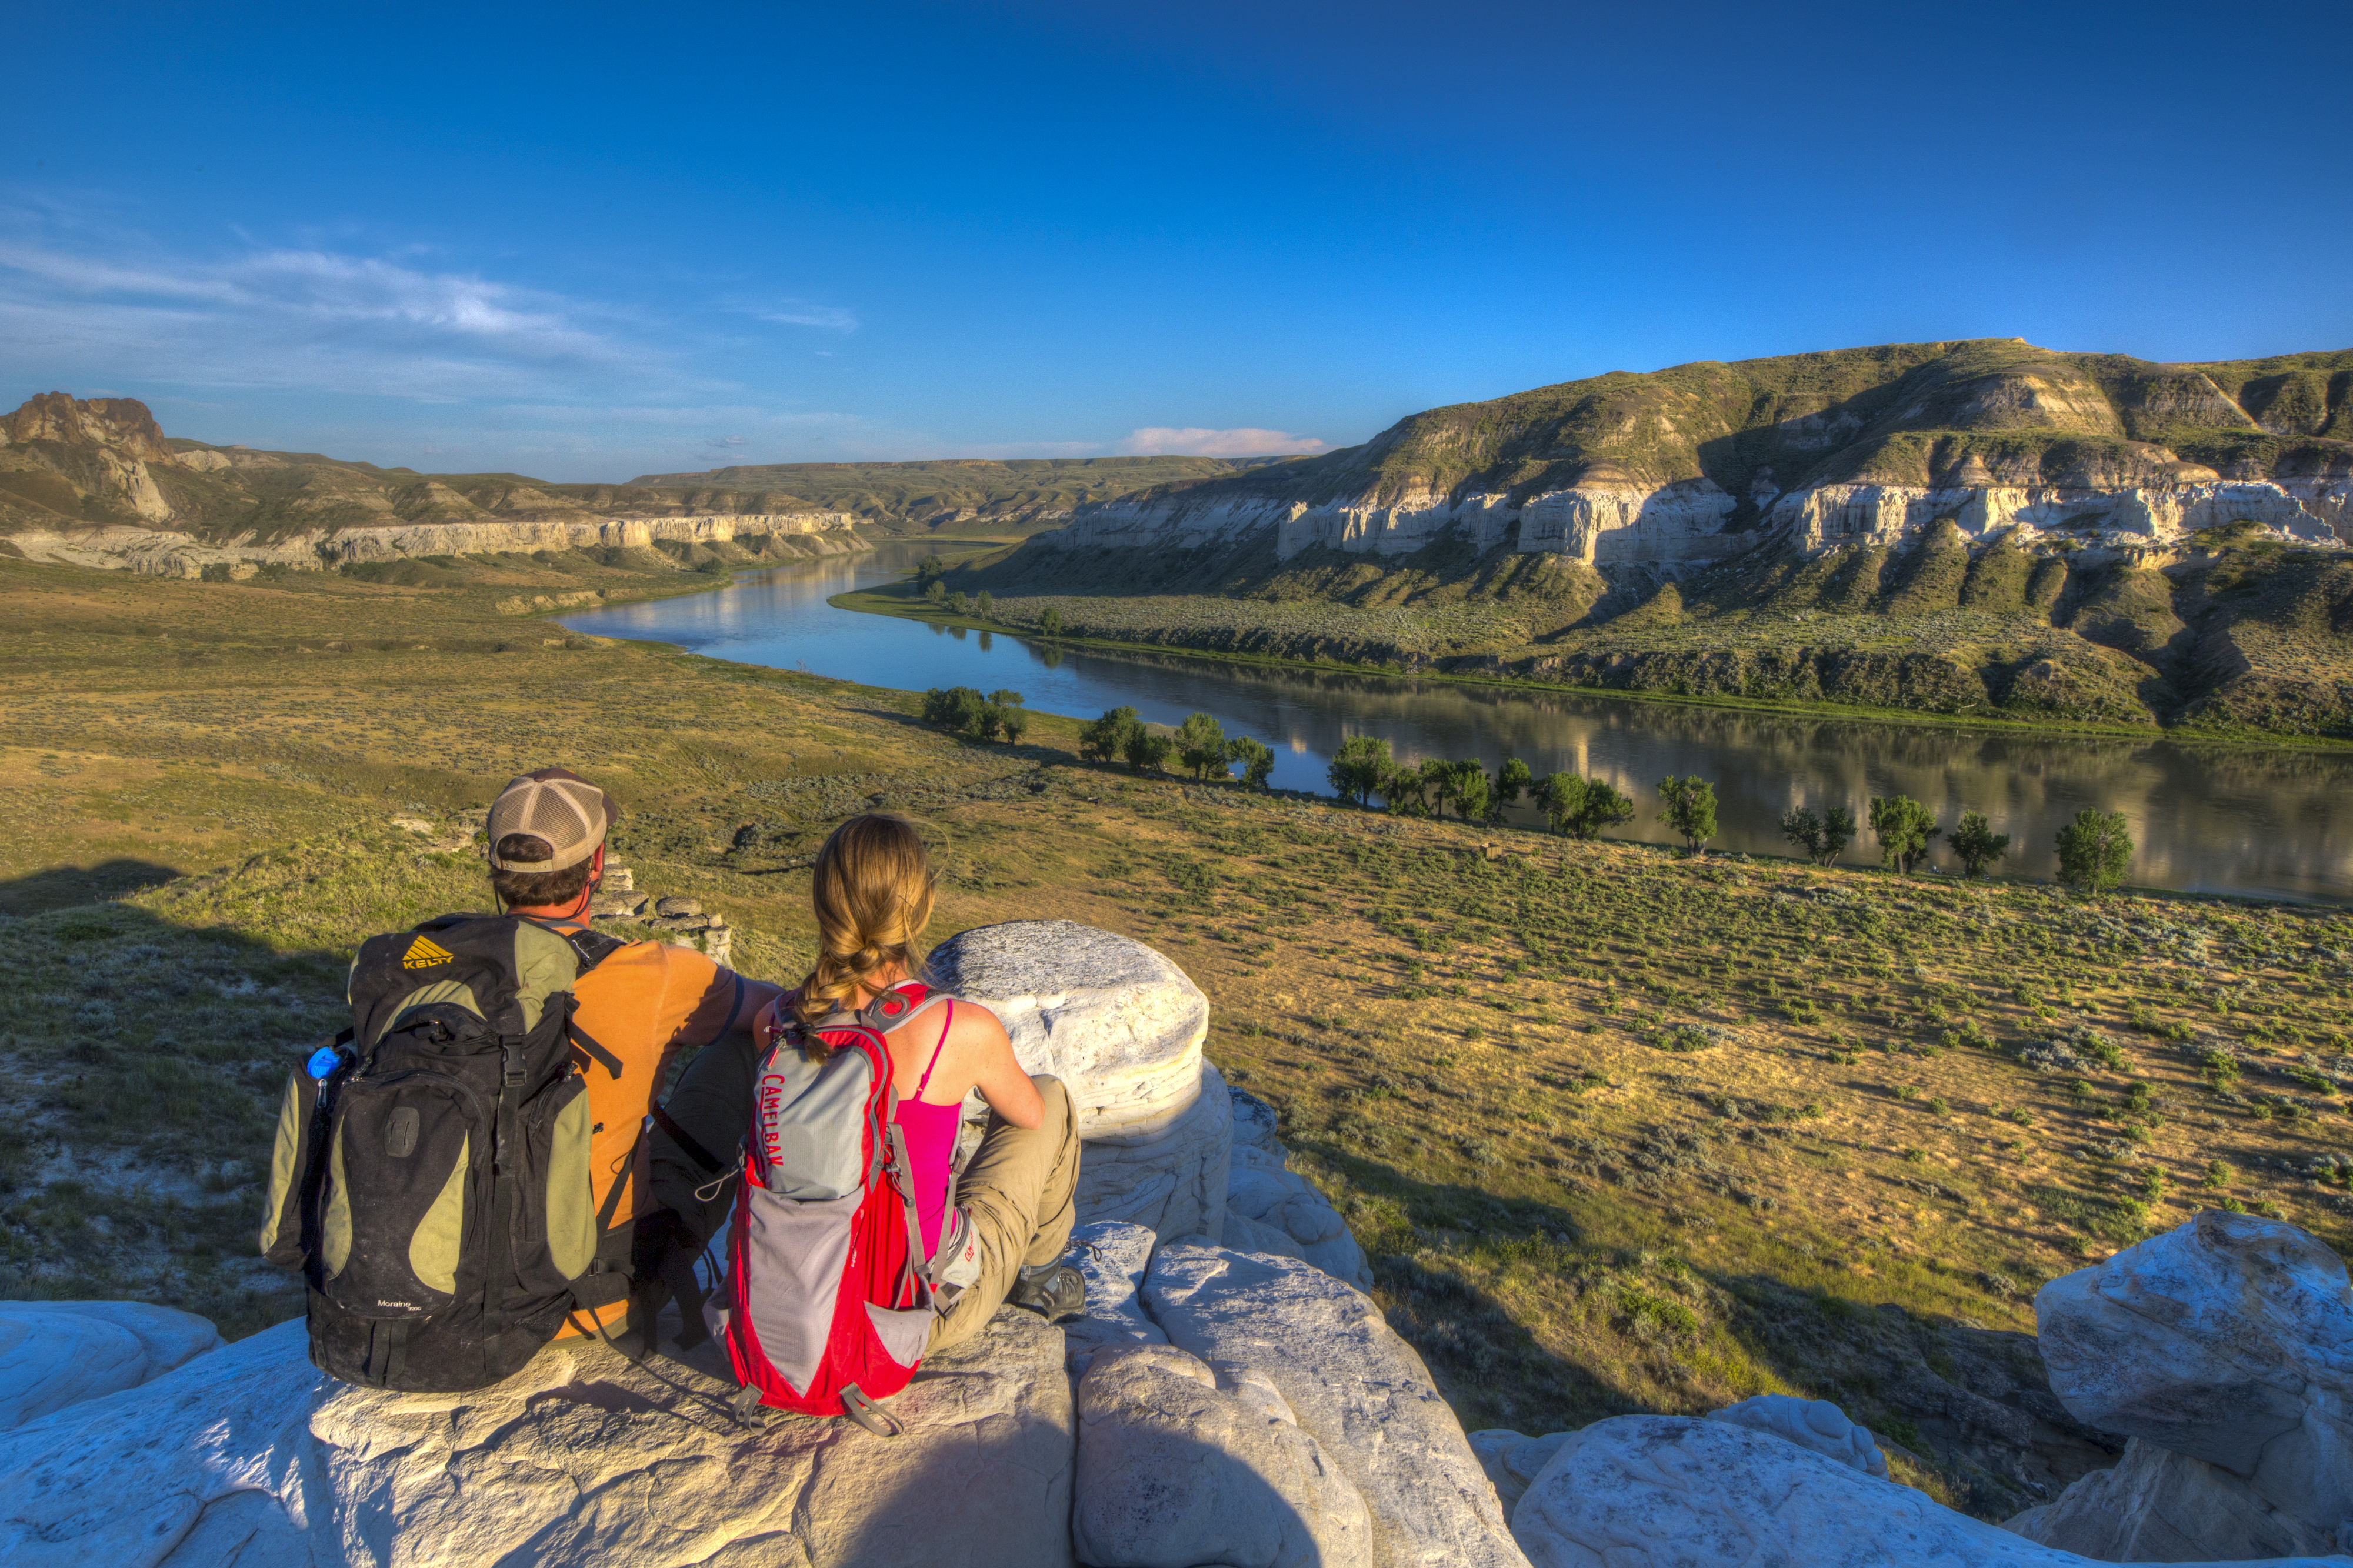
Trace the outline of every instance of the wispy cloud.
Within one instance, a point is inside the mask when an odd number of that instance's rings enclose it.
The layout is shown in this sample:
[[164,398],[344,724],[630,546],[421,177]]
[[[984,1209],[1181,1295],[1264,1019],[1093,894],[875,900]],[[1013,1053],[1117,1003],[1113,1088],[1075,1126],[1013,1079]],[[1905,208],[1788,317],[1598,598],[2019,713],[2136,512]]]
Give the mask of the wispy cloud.
[[761,304],[744,304],[733,307],[744,314],[772,323],[804,326],[839,331],[846,335],[858,330],[861,322],[853,310],[799,300],[785,300]]
[[1311,454],[1326,450],[1327,443],[1318,438],[1262,428],[1145,427],[1134,430],[1114,448],[1121,455],[1176,455],[1232,458],[1284,454]]

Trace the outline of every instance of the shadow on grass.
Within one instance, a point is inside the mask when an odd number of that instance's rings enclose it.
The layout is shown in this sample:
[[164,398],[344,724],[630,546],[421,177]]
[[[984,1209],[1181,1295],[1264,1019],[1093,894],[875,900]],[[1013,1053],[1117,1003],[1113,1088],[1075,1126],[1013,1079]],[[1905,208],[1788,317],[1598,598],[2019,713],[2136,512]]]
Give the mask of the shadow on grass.
[[[0,970],[0,1047],[12,1059],[5,1105],[0,1105],[0,1267],[16,1299],[137,1299],[201,1312],[235,1339],[300,1311],[300,1282],[262,1264],[254,1252],[277,1104],[288,1074],[315,1039],[341,1026],[343,958],[335,952],[280,951],[232,930],[180,926],[134,903],[56,900],[86,872],[49,871],[0,885],[0,909],[48,905],[5,921],[9,963]],[[162,881],[162,868],[118,861],[117,884]]]
[[0,914],[28,915],[122,897],[166,882],[182,874],[169,867],[129,858],[117,858],[90,868],[63,867],[54,868],[0,883]]
[[1873,1306],[1748,1267],[1710,1267],[1701,1237],[1738,1211],[1731,1201],[1694,1190],[1671,1194],[1655,1250],[1600,1243],[1568,1206],[1537,1198],[1504,1198],[1464,1183],[1430,1180],[1308,1133],[1293,1144],[1327,1160],[1362,1194],[1396,1204],[1409,1223],[1362,1230],[1388,1323],[1421,1352],[1467,1429],[1503,1425],[1534,1436],[1623,1414],[1700,1415],[1755,1393],[1785,1391],[1831,1400],[1935,1471],[1955,1506],[1996,1521],[2052,1496],[2083,1473],[2114,1463],[2117,1448],[2069,1416],[2052,1395],[2032,1337],[1892,1303]]

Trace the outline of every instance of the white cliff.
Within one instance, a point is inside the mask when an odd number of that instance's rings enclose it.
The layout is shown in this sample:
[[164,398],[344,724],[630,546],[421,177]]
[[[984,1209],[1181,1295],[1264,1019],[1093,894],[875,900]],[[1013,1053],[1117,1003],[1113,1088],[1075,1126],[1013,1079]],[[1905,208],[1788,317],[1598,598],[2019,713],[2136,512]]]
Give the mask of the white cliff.
[[1652,486],[1614,477],[1535,493],[1514,504],[1505,494],[1476,493],[1452,497],[1416,489],[1387,500],[1366,495],[1314,505],[1269,499],[1188,502],[1182,494],[1117,500],[1078,509],[1070,526],[1035,541],[1040,549],[1085,552],[1125,548],[1173,551],[1245,545],[1271,531],[1279,561],[1316,547],[1377,555],[1407,554],[1452,532],[1482,552],[1510,542],[1518,553],[1555,553],[1598,567],[1650,567],[1677,575],[1778,541],[1810,551],[1836,546],[1893,544],[1947,519],[1972,541],[2016,531],[2024,543],[2052,533],[2113,544],[2169,544],[2202,529],[2249,521],[2306,543],[2353,539],[2353,478],[2224,480],[2212,470],[2181,463],[2178,482],[2083,486],[1825,484],[1782,494],[1767,486],[1753,494],[1764,514],[1747,528],[1728,529],[1737,499],[1704,477]]
[[8,542],[27,560],[194,579],[208,565],[226,566],[239,576],[269,565],[290,570],[330,570],[341,564],[491,552],[525,552],[596,547],[649,547],[659,541],[703,544],[764,536],[804,538],[818,553],[844,553],[867,547],[850,531],[858,519],[849,513],[779,513],[550,521],[428,521],[301,531],[266,540],[249,533],[207,542],[185,532],[119,526],[71,531],[29,530],[8,536]]

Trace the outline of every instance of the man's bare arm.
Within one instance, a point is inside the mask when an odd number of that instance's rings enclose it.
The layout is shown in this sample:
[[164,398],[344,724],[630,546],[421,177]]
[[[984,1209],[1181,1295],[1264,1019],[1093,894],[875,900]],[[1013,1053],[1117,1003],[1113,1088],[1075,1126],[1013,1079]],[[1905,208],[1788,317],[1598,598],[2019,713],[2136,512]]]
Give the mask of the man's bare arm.
[[735,1011],[722,1033],[731,1033],[750,1029],[761,1012],[784,994],[783,988],[773,984],[738,975],[742,983],[742,991]]

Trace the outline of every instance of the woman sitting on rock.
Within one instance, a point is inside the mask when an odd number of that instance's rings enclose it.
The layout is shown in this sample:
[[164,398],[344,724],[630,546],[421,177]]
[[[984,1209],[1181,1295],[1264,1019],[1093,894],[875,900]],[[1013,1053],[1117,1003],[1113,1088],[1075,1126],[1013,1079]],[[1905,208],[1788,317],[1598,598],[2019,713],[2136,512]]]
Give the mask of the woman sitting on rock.
[[[1057,1321],[1083,1311],[1083,1277],[1061,1261],[1070,1243],[1080,1152],[1070,1096],[1058,1078],[1025,1074],[997,1018],[985,1007],[951,997],[885,1034],[898,1096],[895,1121],[912,1167],[923,1248],[932,1253],[943,1234],[963,1101],[976,1088],[991,1110],[987,1132],[955,1184],[955,1196],[979,1244],[979,1275],[930,1326],[926,1355],[971,1337],[1008,1300]],[[860,1011],[894,988],[913,1000],[926,995],[918,942],[933,913],[936,881],[914,824],[893,814],[868,814],[845,821],[830,835],[816,858],[811,886],[819,955],[801,984],[765,1009],[750,1036],[723,1040],[694,1058],[658,1115],[650,1143],[654,1194],[677,1216],[683,1244],[697,1249],[725,1223],[737,1184],[724,1179],[753,1121],[754,1081],[761,1058],[789,1021],[813,1027],[827,1017]]]

